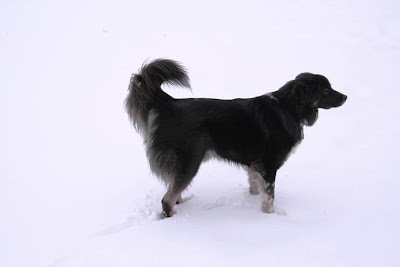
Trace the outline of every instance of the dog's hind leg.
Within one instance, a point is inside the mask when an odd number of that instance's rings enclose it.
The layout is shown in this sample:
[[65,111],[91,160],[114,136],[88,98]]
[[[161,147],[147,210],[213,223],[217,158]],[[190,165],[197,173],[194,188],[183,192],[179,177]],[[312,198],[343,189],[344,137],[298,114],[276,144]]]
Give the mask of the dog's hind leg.
[[177,201],[179,197],[179,194],[176,193],[173,185],[168,186],[168,190],[162,199],[161,204],[162,202],[163,216],[167,217],[171,217],[174,213],[173,208]]
[[182,163],[181,167],[177,170],[180,170],[174,175],[169,184],[168,190],[162,199],[163,215],[167,217],[171,217],[174,213],[173,208],[176,203],[185,200],[181,198],[181,194],[187,187],[191,182],[193,178],[196,174],[199,168],[205,153],[205,151],[196,150],[196,153],[190,152],[182,156],[182,158],[178,161]]
[[174,205],[177,204],[181,203],[184,201],[181,196],[182,191],[186,189],[186,188],[190,183],[193,177],[184,176],[177,179],[176,178],[174,182],[173,183],[169,185],[168,190],[164,196],[161,202],[162,202],[163,214],[165,217],[169,217],[173,216],[175,212],[173,210]]

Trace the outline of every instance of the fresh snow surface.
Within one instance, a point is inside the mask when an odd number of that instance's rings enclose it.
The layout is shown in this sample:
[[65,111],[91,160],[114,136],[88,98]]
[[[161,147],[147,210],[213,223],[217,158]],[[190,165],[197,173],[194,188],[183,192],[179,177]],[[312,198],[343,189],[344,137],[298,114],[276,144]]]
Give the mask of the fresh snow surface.
[[[308,1],[74,1],[5,1],[0,2],[0,266],[4,267],[211,266],[400,266],[399,122],[400,48],[400,1]],[[260,95],[277,89],[300,73],[307,71],[326,75],[336,89],[348,95],[348,100],[342,108],[321,111],[316,125],[305,130],[305,140],[278,173],[276,187],[276,214],[261,213],[259,196],[249,195],[246,173],[242,169],[216,161],[203,164],[192,185],[184,194],[188,201],[176,207],[176,216],[159,221],[164,186],[150,173],[141,139],[130,123],[123,107],[131,73],[136,72],[145,60],[159,57],[179,60],[189,69],[193,92],[166,87],[167,92],[176,97],[244,98]]]

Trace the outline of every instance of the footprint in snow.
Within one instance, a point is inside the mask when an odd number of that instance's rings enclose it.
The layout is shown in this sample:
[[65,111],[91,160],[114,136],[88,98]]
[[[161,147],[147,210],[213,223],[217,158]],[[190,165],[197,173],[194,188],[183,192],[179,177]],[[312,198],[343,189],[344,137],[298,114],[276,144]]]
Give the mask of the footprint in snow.
[[221,207],[228,206],[232,204],[232,200],[231,200],[227,198],[223,197],[218,199],[213,203],[208,204],[203,207],[204,210],[210,210]]

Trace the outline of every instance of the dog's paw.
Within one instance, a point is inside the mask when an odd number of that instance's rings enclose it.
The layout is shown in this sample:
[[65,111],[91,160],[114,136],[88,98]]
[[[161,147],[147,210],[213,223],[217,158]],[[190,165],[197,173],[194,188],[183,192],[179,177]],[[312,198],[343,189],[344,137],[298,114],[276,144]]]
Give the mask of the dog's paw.
[[266,199],[268,200],[263,200],[262,203],[261,208],[264,213],[274,213],[275,211],[274,205],[273,204],[273,200],[271,199]]
[[164,211],[160,213],[159,218],[159,219],[163,219],[172,217],[176,212],[173,210],[172,210],[169,212]]
[[268,214],[275,213],[275,209],[273,205],[272,206],[268,206],[262,205],[262,211],[265,213],[270,213]]

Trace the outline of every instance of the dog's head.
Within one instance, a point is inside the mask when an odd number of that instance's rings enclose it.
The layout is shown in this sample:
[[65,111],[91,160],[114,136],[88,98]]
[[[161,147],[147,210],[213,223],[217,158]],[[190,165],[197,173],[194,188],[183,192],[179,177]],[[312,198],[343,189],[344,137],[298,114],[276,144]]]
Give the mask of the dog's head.
[[322,75],[307,73],[302,73],[296,77],[293,90],[295,91],[294,94],[297,94],[302,104],[317,108],[329,109],[333,107],[338,107],[344,104],[347,98],[347,96],[333,89],[328,79]]
[[302,73],[295,78],[295,80],[289,82],[273,94],[278,100],[280,102],[287,105],[291,109],[295,111],[296,115],[300,119],[304,120],[305,125],[312,126],[315,122],[318,116],[318,108],[329,109],[333,107],[338,107],[344,104],[347,98],[347,96],[333,89],[328,79],[321,75],[309,73]]

